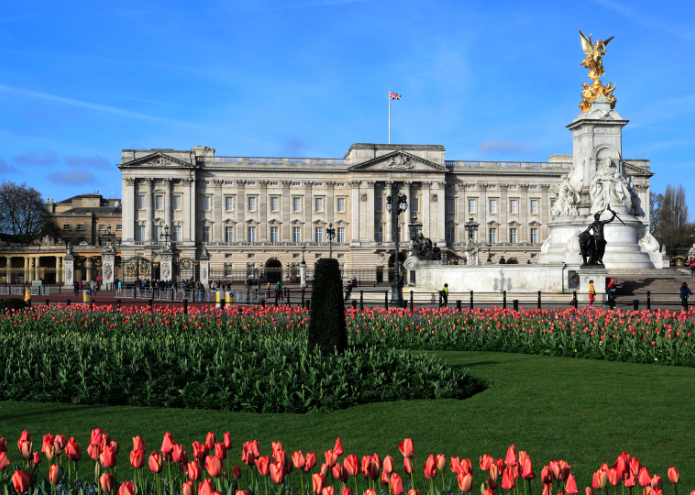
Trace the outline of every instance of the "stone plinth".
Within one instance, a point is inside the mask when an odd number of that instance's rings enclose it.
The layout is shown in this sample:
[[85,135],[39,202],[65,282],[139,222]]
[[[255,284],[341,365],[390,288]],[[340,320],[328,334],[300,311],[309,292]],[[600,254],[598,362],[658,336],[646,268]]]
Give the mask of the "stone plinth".
[[582,266],[578,271],[580,285],[577,294],[577,300],[580,302],[589,302],[589,286],[592,279],[596,294],[596,304],[600,304],[605,301],[606,291],[605,289],[607,272],[605,268],[593,266]]
[[110,290],[113,288],[115,280],[115,253],[103,251],[102,254],[102,270],[104,289],[106,290]]
[[170,282],[172,280],[173,270],[173,263],[172,261],[173,257],[173,253],[169,252],[162,252],[159,254],[160,264],[160,279],[166,282]]
[[72,287],[74,283],[74,258],[71,254],[67,254],[64,259],[64,285],[67,286]]

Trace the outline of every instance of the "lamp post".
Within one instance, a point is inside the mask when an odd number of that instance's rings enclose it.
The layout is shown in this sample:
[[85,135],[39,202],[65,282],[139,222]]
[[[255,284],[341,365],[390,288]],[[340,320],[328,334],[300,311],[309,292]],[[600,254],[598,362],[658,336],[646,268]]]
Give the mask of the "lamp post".
[[471,258],[473,255],[472,251],[475,246],[475,235],[479,227],[479,223],[475,221],[473,217],[469,217],[469,220],[463,225],[468,233],[468,240],[466,250],[469,254],[467,257],[467,264],[469,265],[478,264],[477,257],[477,250],[475,253],[476,259],[474,263]]
[[304,257],[306,249],[306,244],[302,244],[301,247],[302,256],[302,260],[300,264],[300,286],[301,288],[305,288],[307,284],[306,283],[306,263]]
[[170,237],[168,225],[165,225],[163,230],[165,231],[160,235],[160,239],[164,241],[164,244],[162,250],[164,252],[169,252],[171,249]]
[[401,276],[400,275],[399,250],[398,240],[399,235],[398,220],[399,215],[407,210],[407,195],[399,195],[400,184],[396,183],[392,185],[392,194],[387,197],[387,202],[386,206],[388,213],[392,215],[392,224],[396,226],[393,230],[394,254],[394,279],[391,281],[392,291],[391,303],[397,307],[403,307]]
[[328,223],[330,224],[326,230],[327,237],[329,242],[329,258],[332,258],[332,241],[334,238],[336,233],[336,229],[334,228],[332,223]]

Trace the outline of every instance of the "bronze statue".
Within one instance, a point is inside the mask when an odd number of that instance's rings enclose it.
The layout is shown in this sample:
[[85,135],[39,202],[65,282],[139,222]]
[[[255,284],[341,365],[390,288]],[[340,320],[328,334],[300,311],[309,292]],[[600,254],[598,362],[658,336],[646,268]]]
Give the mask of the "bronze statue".
[[[607,242],[604,236],[604,229],[605,225],[612,222],[618,215],[608,205],[606,209],[613,214],[610,220],[601,221],[600,218],[604,210],[597,212],[594,216],[594,222],[583,232],[579,236],[580,248],[584,265],[603,265],[603,258]],[[589,232],[593,230],[593,235]]]

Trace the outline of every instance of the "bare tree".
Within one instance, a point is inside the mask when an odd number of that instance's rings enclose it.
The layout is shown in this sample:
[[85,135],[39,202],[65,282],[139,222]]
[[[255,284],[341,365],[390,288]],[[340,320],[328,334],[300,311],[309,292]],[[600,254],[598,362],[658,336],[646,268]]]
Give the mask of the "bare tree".
[[686,201],[686,192],[682,185],[675,187],[669,184],[666,189],[665,194],[651,195],[650,216],[650,228],[654,236],[662,243],[669,247],[674,247],[680,244],[688,244],[693,227],[693,224],[688,221],[688,207]]
[[24,245],[32,243],[46,235],[50,235],[57,239],[58,235],[58,228],[46,207],[39,192],[23,183],[19,184],[9,181],[3,181],[0,185],[0,239],[9,244],[15,243]]

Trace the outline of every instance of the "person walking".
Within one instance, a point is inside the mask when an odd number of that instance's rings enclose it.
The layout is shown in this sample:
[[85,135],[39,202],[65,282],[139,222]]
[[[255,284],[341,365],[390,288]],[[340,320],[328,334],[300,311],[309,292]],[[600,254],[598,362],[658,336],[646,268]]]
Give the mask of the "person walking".
[[690,265],[691,277],[695,277],[695,258],[691,257],[690,260]]
[[607,285],[607,289],[609,300],[608,302],[610,307],[614,305],[615,298],[614,300],[615,294],[615,282],[614,278],[610,278],[608,283]]
[[353,279],[349,280],[346,286],[345,293],[345,301],[347,302],[349,299],[350,298],[353,286],[352,285],[352,280]]
[[74,296],[77,297],[79,293],[80,287],[80,285],[76,280],[73,284]]
[[445,283],[443,289],[442,287],[441,293],[443,301],[443,306],[445,309],[448,305],[448,292],[449,294],[448,284]]
[[683,307],[685,307],[687,303],[689,296],[693,294],[692,293],[688,286],[686,282],[683,282],[681,287],[680,290],[680,296],[682,303]]
[[593,280],[590,280],[589,285],[589,301],[591,308],[594,305],[596,292]]

